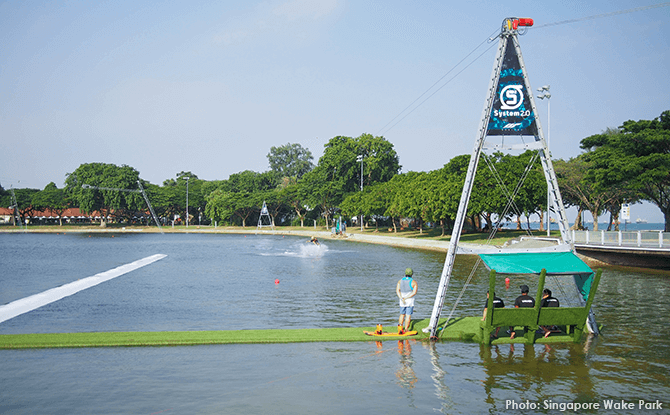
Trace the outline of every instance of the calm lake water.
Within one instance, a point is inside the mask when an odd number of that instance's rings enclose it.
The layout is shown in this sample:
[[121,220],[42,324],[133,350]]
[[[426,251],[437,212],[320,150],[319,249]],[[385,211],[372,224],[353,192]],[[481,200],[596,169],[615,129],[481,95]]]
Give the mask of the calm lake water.
[[[493,413],[563,413],[558,405],[574,402],[600,404],[599,410],[582,410],[578,413],[666,413],[670,403],[670,321],[666,299],[670,291],[668,274],[611,268],[604,271],[594,309],[599,323],[605,325],[602,336],[581,344],[483,347],[475,343],[405,341],[172,347],[27,350],[0,350],[0,413],[107,414],[234,414]],[[0,234],[0,305],[158,253],[167,254],[165,259],[0,324],[0,334],[54,332],[193,330],[348,327],[397,324],[396,283],[408,265],[414,269],[419,288],[415,318],[429,318],[445,254],[326,239],[320,249],[305,243],[307,239],[272,235],[137,234]],[[487,271],[480,267],[453,316],[480,315],[487,287]],[[443,315],[448,314],[474,264],[475,257],[459,256]],[[518,294],[517,286],[534,281],[512,276],[512,289],[499,288],[498,294],[510,305]],[[632,410],[603,410],[610,400],[635,404]],[[639,410],[639,400],[663,403],[662,410]],[[524,410],[522,405],[537,405],[536,409]]]

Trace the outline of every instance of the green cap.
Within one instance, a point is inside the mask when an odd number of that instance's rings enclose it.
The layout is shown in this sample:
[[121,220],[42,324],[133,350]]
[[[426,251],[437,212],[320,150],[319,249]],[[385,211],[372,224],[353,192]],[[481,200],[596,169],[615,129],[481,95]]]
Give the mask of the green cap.
[[405,275],[408,276],[412,276],[413,274],[413,270],[411,268],[407,268],[405,271]]

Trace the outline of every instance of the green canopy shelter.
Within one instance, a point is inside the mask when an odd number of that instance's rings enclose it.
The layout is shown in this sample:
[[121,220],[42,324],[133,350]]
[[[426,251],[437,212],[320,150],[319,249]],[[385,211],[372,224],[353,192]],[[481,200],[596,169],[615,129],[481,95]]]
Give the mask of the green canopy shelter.
[[587,299],[593,279],[593,270],[571,251],[563,252],[525,252],[485,254],[480,254],[479,256],[490,270],[495,270],[497,274],[535,274],[539,275],[544,268],[547,275],[573,275],[575,284],[581,295],[583,300]]
[[[592,331],[596,333],[597,327],[590,311],[601,273],[594,274],[593,270],[571,251],[551,252],[527,252],[518,252],[481,253],[479,255],[490,271],[489,291],[494,293],[496,274],[533,274],[538,276],[537,300],[534,307],[522,309],[493,309],[493,296],[489,296],[486,318],[481,324],[481,338],[483,343],[489,344],[491,340],[490,335],[494,328],[504,326],[521,326],[526,330],[522,341],[531,344],[536,341],[536,331],[540,325],[562,325],[573,328],[571,334],[569,329],[566,333],[571,341],[578,342],[587,324],[592,326]],[[540,299],[547,275],[554,278],[572,280],[577,290],[574,294],[579,299],[580,307],[540,308]]]

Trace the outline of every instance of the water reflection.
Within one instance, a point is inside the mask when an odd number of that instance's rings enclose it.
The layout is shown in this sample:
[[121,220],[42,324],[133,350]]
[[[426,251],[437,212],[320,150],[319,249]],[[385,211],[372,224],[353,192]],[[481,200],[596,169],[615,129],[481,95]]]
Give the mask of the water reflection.
[[441,412],[445,413],[449,413],[449,410],[454,407],[454,403],[451,397],[450,390],[447,384],[446,379],[447,372],[443,370],[440,361],[440,357],[436,347],[438,343],[432,342],[423,342],[422,344],[428,351],[430,358],[430,362],[432,366],[432,373],[431,377],[433,381],[435,389],[435,394],[441,403]]
[[505,409],[498,407],[506,402],[500,396],[501,389],[513,389],[520,398],[541,401],[548,399],[556,401],[593,402],[597,395],[592,378],[591,371],[584,346],[578,344],[560,345],[541,344],[531,345],[510,344],[508,345],[480,346],[479,354],[485,374],[483,382],[487,402],[495,409]]
[[414,388],[418,379],[413,368],[414,360],[412,357],[412,343],[415,340],[399,340],[397,345],[400,358],[400,365],[396,375],[399,384],[410,391]]

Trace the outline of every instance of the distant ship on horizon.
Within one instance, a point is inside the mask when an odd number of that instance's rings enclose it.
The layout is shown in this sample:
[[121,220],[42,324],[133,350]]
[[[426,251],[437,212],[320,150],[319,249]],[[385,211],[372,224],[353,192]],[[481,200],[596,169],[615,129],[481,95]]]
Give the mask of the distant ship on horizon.
[[636,223],[646,223],[649,222],[645,219],[642,219],[638,217],[636,220]]

